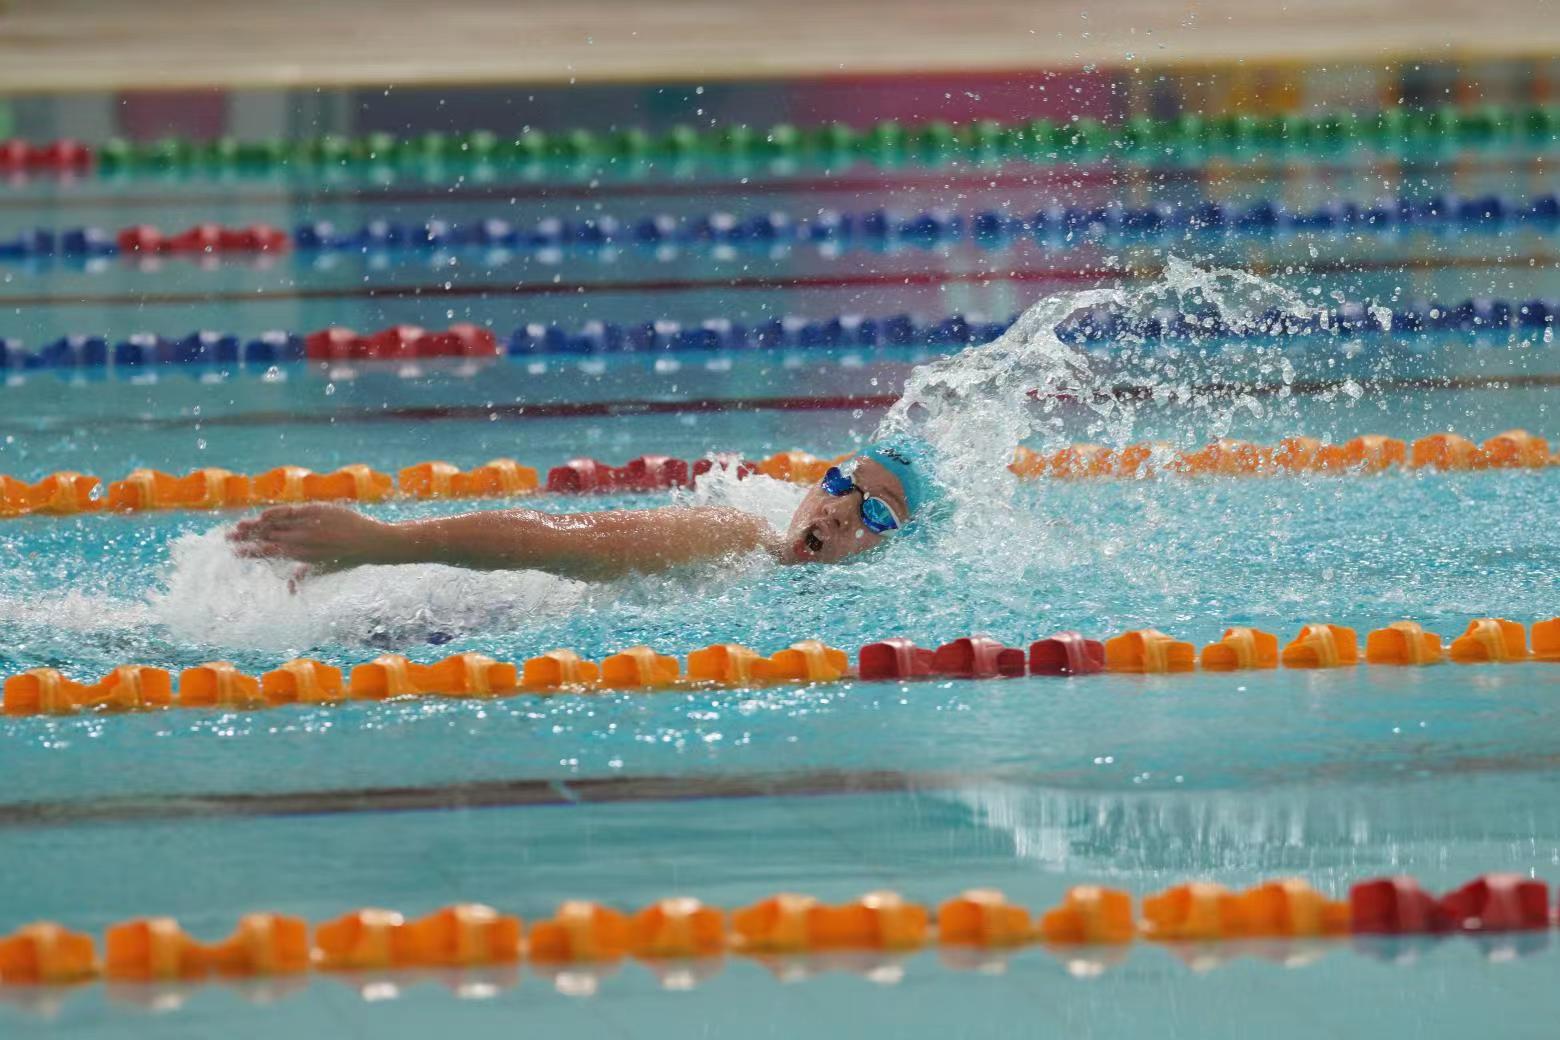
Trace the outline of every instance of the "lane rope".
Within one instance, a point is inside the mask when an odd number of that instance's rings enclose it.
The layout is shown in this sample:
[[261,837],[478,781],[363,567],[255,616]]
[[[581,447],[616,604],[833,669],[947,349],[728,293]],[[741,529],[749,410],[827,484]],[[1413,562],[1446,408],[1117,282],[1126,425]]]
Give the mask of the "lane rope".
[[771,684],[1039,677],[1077,677],[1105,673],[1145,675],[1251,670],[1352,668],[1358,666],[1429,666],[1449,661],[1460,664],[1560,663],[1560,617],[1536,621],[1530,629],[1506,618],[1475,618],[1450,642],[1414,621],[1399,621],[1368,633],[1363,653],[1354,628],[1326,623],[1306,624],[1287,642],[1257,628],[1235,626],[1201,649],[1156,629],[1133,630],[1099,641],[1074,631],[1057,632],[1020,649],[985,636],[964,636],[931,650],[896,636],[860,646],[853,666],[847,653],[817,640],[802,640],[767,656],[739,644],[715,644],[693,651],[683,660],[637,645],[594,662],[568,649],[556,649],[513,664],[468,651],[425,665],[391,653],[343,670],[317,659],[297,658],[255,677],[219,660],[183,669],[176,680],[169,670],[147,665],[123,664],[95,681],[76,681],[55,668],[36,668],[7,677],[0,695],[5,716],[199,709],[249,711],[286,706],[429,697],[482,698],[534,695],[686,691],[715,687],[760,687]]
[[840,122],[805,128],[783,123],[761,130],[741,124],[707,128],[680,125],[658,134],[635,127],[601,133],[583,128],[503,134],[482,130],[459,134],[434,132],[407,139],[383,132],[354,137],[329,135],[303,141],[222,138],[202,143],[176,137],[138,143],[116,138],[92,146],[68,139],[36,144],[16,139],[0,142],[0,173],[132,175],[145,172],[262,173],[284,168],[369,170],[409,165],[461,166],[761,160],[827,165],[845,158],[869,158],[892,162],[926,161],[957,154],[1061,163],[1094,156],[1158,162],[1175,153],[1231,155],[1292,150],[1311,154],[1363,149],[1380,152],[1513,145],[1552,148],[1560,130],[1560,105],[1393,108],[1367,114],[1345,111],[1306,114],[1134,117],[1115,124],[1095,119],[900,123],[886,120],[861,129]]
[[665,213],[622,219],[605,213],[582,220],[545,218],[525,227],[497,217],[460,223],[435,219],[419,224],[372,218],[355,230],[340,230],[328,220],[300,224],[290,233],[267,224],[231,227],[206,222],[173,234],[148,224],[127,227],[112,233],[96,227],[37,228],[0,242],[0,260],[157,256],[212,257],[275,254],[294,248],[307,254],[421,252],[479,248],[536,253],[633,245],[641,248],[746,246],[764,248],[801,243],[863,249],[913,243],[928,248],[967,239],[986,248],[1004,247],[1021,238],[1068,244],[1079,238],[1135,241],[1192,233],[1209,237],[1268,237],[1297,233],[1396,235],[1416,230],[1497,232],[1520,229],[1551,233],[1560,228],[1560,195],[1545,193],[1525,197],[1494,194],[1464,197],[1442,195],[1357,200],[1337,197],[1301,210],[1269,198],[1242,204],[1209,200],[1191,205],[1158,203],[1137,207],[1118,202],[1088,207],[1052,205],[1021,216],[990,209],[964,214],[938,209],[903,214],[885,209],[820,213],[801,217],[774,210],[742,215],[719,210],[680,216]]
[[[30,351],[16,338],[0,337],[0,373],[44,369],[101,369],[128,374],[159,366],[220,365],[267,367],[294,362],[399,362],[453,357],[469,359],[547,355],[588,355],[916,346],[961,347],[989,342],[1006,332],[1018,316],[997,321],[956,313],[923,321],[905,313],[874,318],[851,313],[818,320],[790,316],[751,323],[719,317],[689,324],[660,318],[627,323],[588,321],[578,326],[538,322],[521,325],[501,343],[491,328],[460,322],[439,333],[409,324],[364,334],[340,326],[307,333],[273,330],[247,340],[236,334],[202,329],[177,338],[141,332],[115,342],[95,333],[63,336]],[[1414,300],[1392,306],[1353,302],[1298,315],[1271,308],[1248,323],[1232,326],[1216,314],[1203,315],[1166,308],[1136,318],[1106,307],[1078,312],[1056,327],[1058,338],[1072,345],[1150,346],[1163,342],[1208,344],[1374,336],[1418,337],[1435,334],[1516,335],[1551,342],[1560,299],[1510,299],[1479,297],[1456,302]]]
[[[180,475],[140,468],[104,487],[100,477],[60,470],[31,484],[0,473],[0,517],[66,516],[86,513],[229,509],[302,502],[509,498],[543,491],[555,494],[642,493],[691,487],[697,479],[719,466],[741,479],[753,473],[799,484],[812,484],[851,453],[823,459],[801,450],[788,450],[755,461],[717,451],[695,460],[645,454],[617,467],[593,458],[575,458],[548,470],[544,483],[536,469],[502,457],[464,471],[448,461],[426,461],[402,468],[394,475],[357,463],[324,474],[291,464],[250,476],[211,466]],[[1371,433],[1338,445],[1307,437],[1289,437],[1272,446],[1225,438],[1188,451],[1160,442],[1139,442],[1116,448],[1094,444],[1074,444],[1046,453],[1019,446],[1009,469],[1020,479],[1107,478],[1144,479],[1161,475],[1268,476],[1312,474],[1371,475],[1397,469],[1456,471],[1492,469],[1543,469],[1560,463],[1546,439],[1516,428],[1493,436],[1479,444],[1456,432],[1434,433],[1411,442]]]
[[70,985],[100,979],[110,983],[190,984],[226,978],[295,976],[310,973],[380,973],[432,968],[474,970],[517,965],[525,959],[544,977],[571,969],[607,968],[629,957],[655,967],[741,956],[784,966],[807,967],[806,959],[858,955],[902,958],[928,947],[998,955],[1041,944],[1066,959],[1109,961],[1137,941],[1193,952],[1244,940],[1332,943],[1349,938],[1464,935],[1474,937],[1546,932],[1557,925],[1547,882],[1522,875],[1490,872],[1437,897],[1408,876],[1377,877],[1353,884],[1344,900],[1331,898],[1297,877],[1272,880],[1238,891],[1205,880],[1179,884],[1136,900],[1125,890],[1095,885],[1072,886],[1059,904],[1036,914],[992,888],[974,888],[930,907],[889,891],[875,891],[843,904],[829,904],[807,895],[781,893],[730,911],[684,896],[665,898],[628,913],[594,901],[568,900],[550,918],[530,923],[483,904],[453,904],[416,919],[385,909],[360,909],[311,926],[303,917],[269,912],[243,914],[231,936],[206,943],[186,933],[172,917],[141,917],[114,923],[99,938],[49,921],[26,924],[0,939],[0,986]]

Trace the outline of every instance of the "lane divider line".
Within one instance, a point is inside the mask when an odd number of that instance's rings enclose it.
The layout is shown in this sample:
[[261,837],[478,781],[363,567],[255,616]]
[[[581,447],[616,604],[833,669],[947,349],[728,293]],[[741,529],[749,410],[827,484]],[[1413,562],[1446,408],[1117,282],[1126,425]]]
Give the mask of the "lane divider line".
[[1250,940],[1334,941],[1347,937],[1544,932],[1557,926],[1547,882],[1516,874],[1490,873],[1437,897],[1405,876],[1369,879],[1352,885],[1345,900],[1332,899],[1297,877],[1272,880],[1238,891],[1205,880],[1179,884],[1136,901],[1124,890],[1094,885],[1072,886],[1059,904],[1036,913],[990,888],[972,888],[931,908],[890,891],[875,891],[840,905],[793,893],[778,894],[729,912],[687,896],[664,898],[629,913],[585,899],[565,901],[549,919],[530,923],[481,903],[454,904],[413,919],[387,909],[360,909],[314,925],[297,916],[267,912],[243,914],[230,937],[203,943],[169,917],[138,917],[108,926],[99,938],[49,921],[26,924],[0,939],[0,986],[68,985],[98,979],[113,983],[195,983],[213,979],[436,968],[479,969],[530,961],[540,971],[571,965],[609,965],[631,957],[651,964],[732,956],[761,958],[845,953],[906,955],[930,946],[1006,952],[1038,943],[1069,954],[1123,947],[1139,941],[1176,946]]
[[[513,498],[543,491],[553,494],[645,493],[690,487],[700,477],[721,466],[740,480],[755,473],[791,483],[812,484],[851,453],[825,459],[792,449],[756,461],[717,452],[695,461],[647,454],[616,467],[592,458],[576,458],[548,470],[544,482],[536,469],[503,457],[465,471],[446,461],[428,461],[406,467],[393,475],[356,463],[325,474],[290,464],[250,476],[211,466],[181,476],[142,468],[104,486],[100,477],[60,470],[31,483],[0,474],[0,518],[178,510],[211,510],[321,501],[451,500]],[[1560,463],[1546,439],[1521,430],[1509,430],[1477,443],[1454,432],[1432,434],[1409,442],[1381,435],[1362,435],[1340,445],[1294,436],[1271,446],[1227,438],[1190,451],[1151,441],[1117,448],[1077,443],[1045,454],[1020,445],[1009,468],[1020,480],[1102,478],[1145,479],[1160,476],[1275,476],[1305,474],[1373,475],[1392,470],[1468,471],[1490,469],[1543,469]]]
[[1269,237],[1300,232],[1384,235],[1417,230],[1497,231],[1519,229],[1550,233],[1560,229],[1560,196],[1549,192],[1526,197],[1505,195],[1402,197],[1364,201],[1339,197],[1299,210],[1267,198],[1239,205],[1210,200],[1192,205],[1157,203],[1137,208],[1120,202],[1088,207],[1054,205],[1021,216],[990,209],[962,215],[942,208],[902,214],[885,209],[839,212],[830,210],[799,218],[775,209],[741,216],[721,210],[687,215],[653,214],[625,220],[603,213],[578,221],[549,216],[526,228],[497,217],[460,223],[434,219],[418,225],[376,218],[348,232],[327,221],[302,223],[290,233],[264,223],[232,228],[208,222],[171,235],[152,225],[129,226],[112,233],[98,227],[36,228],[0,242],[0,260],[109,257],[214,257],[276,254],[295,249],[307,254],[425,252],[479,248],[528,253],[631,245],[658,251],[667,247],[760,247],[812,242],[838,248],[883,248],[900,243],[930,247],[968,239],[983,247],[1000,247],[1021,238],[1069,243],[1080,237],[1138,241],[1190,233],[1216,237]]
[[[993,320],[958,313],[921,321],[905,313],[880,317],[844,314],[825,319],[775,318],[751,324],[717,317],[689,324],[660,318],[628,323],[588,321],[577,327],[551,323],[526,323],[501,341],[489,327],[459,322],[440,332],[403,324],[365,334],[336,326],[304,334],[274,329],[246,340],[235,334],[203,329],[177,338],[139,332],[115,343],[100,335],[68,335],[29,350],[18,339],[0,337],[0,374],[38,369],[100,369],[133,374],[164,366],[269,366],[306,361],[322,364],[451,359],[531,358],[541,355],[601,356],[606,355],[868,348],[888,346],[964,347],[988,342],[1001,336],[1019,317]],[[1471,298],[1460,302],[1414,301],[1390,307],[1354,302],[1301,315],[1272,310],[1236,327],[1217,317],[1164,310],[1133,318],[1108,309],[1082,310],[1057,326],[1057,338],[1076,347],[1152,348],[1161,343],[1302,343],[1317,339],[1373,337],[1416,338],[1434,334],[1511,335],[1551,341],[1560,311],[1560,299]]]
[[1505,618],[1476,618],[1449,644],[1414,621],[1400,621],[1368,633],[1363,655],[1355,629],[1333,624],[1308,623],[1280,649],[1277,636],[1239,625],[1201,649],[1156,629],[1134,630],[1100,641],[1069,630],[1036,640],[1025,651],[983,635],[960,637],[933,650],[894,636],[860,646],[853,669],[847,653],[817,640],[802,640],[767,656],[739,644],[716,644],[691,652],[683,661],[641,644],[592,662],[568,649],[556,649],[513,664],[468,651],[425,665],[398,654],[385,654],[347,670],[309,657],[290,660],[259,676],[249,676],[223,660],[182,669],[176,681],[169,670],[129,663],[92,682],[78,681],[53,668],[36,668],[5,678],[0,708],[6,716],[21,716],[195,708],[247,711],[297,704],[326,705],[347,701],[426,697],[487,698],[534,694],[589,694],[605,691],[668,691],[794,683],[817,684],[850,680],[985,679],[1113,673],[1148,675],[1258,669],[1336,669],[1360,666],[1427,666],[1449,660],[1461,664],[1560,663],[1560,619],[1535,621],[1531,629]]
[[410,165],[456,169],[475,166],[601,163],[648,166],[657,161],[769,161],[835,163],[848,156],[891,162],[927,162],[954,155],[1064,163],[1104,155],[1128,162],[1163,162],[1167,153],[1214,154],[1296,151],[1317,155],[1352,150],[1391,152],[1518,145],[1546,149],[1554,145],[1560,125],[1560,106],[1484,106],[1461,108],[1392,106],[1371,114],[1346,111],[1257,115],[1237,111],[1208,118],[1188,113],[1168,119],[1134,117],[1112,124],[1095,119],[900,123],[889,119],[861,129],[839,122],[804,128],[784,123],[760,130],[740,123],[706,129],[682,124],[657,135],[634,127],[602,133],[583,128],[503,134],[480,130],[462,134],[428,133],[410,139],[379,132],[355,138],[330,135],[299,141],[222,138],[203,143],[177,137],[142,143],[113,138],[94,146],[68,139],[36,144],[17,139],[0,141],[0,173],[54,175],[114,175],[174,171],[196,174],[262,173],[290,167],[304,170],[381,169]]

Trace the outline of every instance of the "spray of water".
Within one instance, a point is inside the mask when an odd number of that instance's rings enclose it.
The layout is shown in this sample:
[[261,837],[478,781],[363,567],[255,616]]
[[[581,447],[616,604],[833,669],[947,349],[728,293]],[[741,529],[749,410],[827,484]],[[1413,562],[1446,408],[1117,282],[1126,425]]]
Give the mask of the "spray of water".
[[1055,447],[1068,435],[1067,409],[1080,407],[1091,413],[1087,429],[1118,445],[1133,436],[1136,405],[1116,392],[1106,372],[1084,351],[1064,341],[1062,330],[1081,319],[1098,321],[1111,315],[1122,330],[1110,345],[1116,366],[1130,360],[1152,374],[1149,388],[1153,397],[1176,399],[1194,408],[1189,427],[1223,437],[1235,409],[1262,407],[1252,396],[1197,394],[1185,380],[1195,366],[1180,364],[1197,345],[1167,347],[1147,342],[1141,330],[1147,321],[1178,313],[1190,316],[1194,327],[1245,332],[1258,328],[1277,314],[1300,319],[1311,311],[1299,295],[1239,270],[1199,268],[1171,255],[1161,278],[1142,287],[1097,289],[1048,297],[1035,304],[1002,336],[988,344],[916,368],[907,381],[902,397],[883,419],[878,436],[910,431],[935,445],[944,481],[951,489],[972,491],[984,502],[1013,484],[1007,469],[1014,446],[1038,440],[1043,447]]
[[[1267,405],[1249,393],[1210,394],[1196,390],[1198,337],[1171,347],[1144,337],[1148,324],[1182,314],[1213,336],[1253,330],[1279,316],[1299,319],[1310,311],[1298,295],[1240,270],[1201,269],[1171,256],[1159,281],[1128,289],[1117,287],[1061,294],[1038,301],[998,340],[914,369],[897,404],[885,415],[878,436],[907,431],[933,444],[938,475],[947,493],[946,517],[931,534],[936,548],[917,565],[948,570],[949,584],[978,571],[996,584],[1005,576],[1044,581],[1045,561],[1082,560],[1110,547],[1092,544],[1088,531],[1023,497],[1008,467],[1015,447],[1023,443],[1046,450],[1083,436],[1120,447],[1134,437],[1141,408],[1175,404],[1188,440],[1224,437],[1237,411],[1261,412]],[[1119,332],[1111,339],[1109,363],[1071,344],[1065,330],[1108,319]],[[1111,374],[1124,364],[1134,367],[1148,397],[1119,393]],[[1276,346],[1268,348],[1283,379],[1291,377]]]

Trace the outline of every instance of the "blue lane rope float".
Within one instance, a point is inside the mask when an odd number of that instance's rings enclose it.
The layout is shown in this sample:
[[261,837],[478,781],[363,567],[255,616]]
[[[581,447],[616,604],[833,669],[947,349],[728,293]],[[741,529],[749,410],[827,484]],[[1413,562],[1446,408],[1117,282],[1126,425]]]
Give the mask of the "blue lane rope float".
[[[719,317],[689,324],[660,319],[624,323],[588,321],[578,326],[532,322],[515,329],[492,353],[512,356],[638,354],[683,351],[734,351],[915,346],[958,347],[987,342],[1003,334],[1018,317],[992,321],[956,313],[922,320],[907,314],[874,317],[846,314],[824,319],[774,318],[750,324]],[[1251,323],[1234,328],[1217,316],[1163,309],[1137,319],[1103,307],[1077,313],[1058,326],[1059,339],[1074,345],[1099,345],[1118,340],[1137,342],[1256,342],[1286,337],[1338,337],[1448,333],[1511,334],[1549,339],[1560,310],[1560,299],[1474,298],[1455,303],[1415,301],[1391,307],[1352,302],[1301,316],[1270,310]],[[441,335],[406,326],[364,337],[338,328],[308,333],[270,331],[248,339],[233,333],[201,330],[177,338],[139,332],[115,343],[100,335],[67,335],[28,351],[18,339],[0,337],[0,371],[64,368],[137,370],[157,366],[248,364],[271,365],[305,361],[401,361],[425,355],[401,349],[406,342],[436,341]],[[376,353],[375,343],[389,343],[394,349]]]
[[1501,195],[1404,197],[1362,201],[1335,197],[1309,208],[1293,208],[1269,198],[1242,205],[1211,201],[1179,206],[1161,202],[1137,207],[1118,202],[1092,207],[1051,205],[1021,216],[990,209],[964,214],[938,209],[903,214],[884,209],[821,213],[799,218],[775,210],[741,216],[719,210],[679,217],[663,213],[622,220],[606,214],[578,220],[549,217],[525,227],[496,217],[465,223],[432,220],[416,225],[377,218],[354,230],[340,230],[327,220],[299,224],[289,235],[263,226],[229,229],[207,224],[167,237],[151,226],[129,227],[112,234],[100,228],[32,229],[0,243],[0,260],[158,255],[206,256],[279,252],[291,246],[304,254],[402,252],[479,248],[532,252],[628,245],[642,247],[757,246],[812,243],[867,247],[897,242],[930,246],[965,240],[996,248],[1027,237],[1040,241],[1069,241],[1081,235],[1107,239],[1140,240],[1191,233],[1225,237],[1262,237],[1295,233],[1397,233],[1446,230],[1496,232],[1521,229],[1551,233],[1560,228],[1560,194],[1542,193],[1526,197]]
[[327,222],[299,225],[293,239],[300,252],[351,252],[476,247],[536,250],[631,244],[639,246],[766,245],[807,242],[864,245],[896,241],[933,245],[968,239],[995,246],[1023,237],[1061,240],[1081,232],[1128,239],[1191,232],[1256,236],[1295,231],[1391,231],[1455,227],[1494,230],[1518,227],[1549,230],[1560,227],[1560,195],[1542,194],[1528,198],[1503,196],[1407,198],[1366,202],[1335,198],[1312,208],[1294,209],[1267,198],[1242,206],[1209,201],[1187,207],[1161,203],[1136,208],[1119,203],[1093,207],[1050,206],[1022,216],[987,209],[964,215],[937,208],[908,214],[882,209],[823,213],[799,218],[774,210],[743,216],[717,211],[680,217],[658,213],[624,221],[606,214],[573,221],[550,217],[524,228],[496,218],[463,225],[439,221],[414,226],[375,220],[354,231],[341,232]]

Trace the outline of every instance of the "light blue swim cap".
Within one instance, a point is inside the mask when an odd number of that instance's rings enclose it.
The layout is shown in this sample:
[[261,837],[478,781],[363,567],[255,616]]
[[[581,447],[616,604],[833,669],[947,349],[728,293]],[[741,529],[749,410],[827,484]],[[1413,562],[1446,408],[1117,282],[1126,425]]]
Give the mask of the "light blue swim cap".
[[896,434],[865,447],[858,452],[858,457],[872,460],[883,466],[900,481],[912,519],[921,512],[923,505],[937,496],[939,489],[932,471],[933,448],[926,440],[907,434]]

